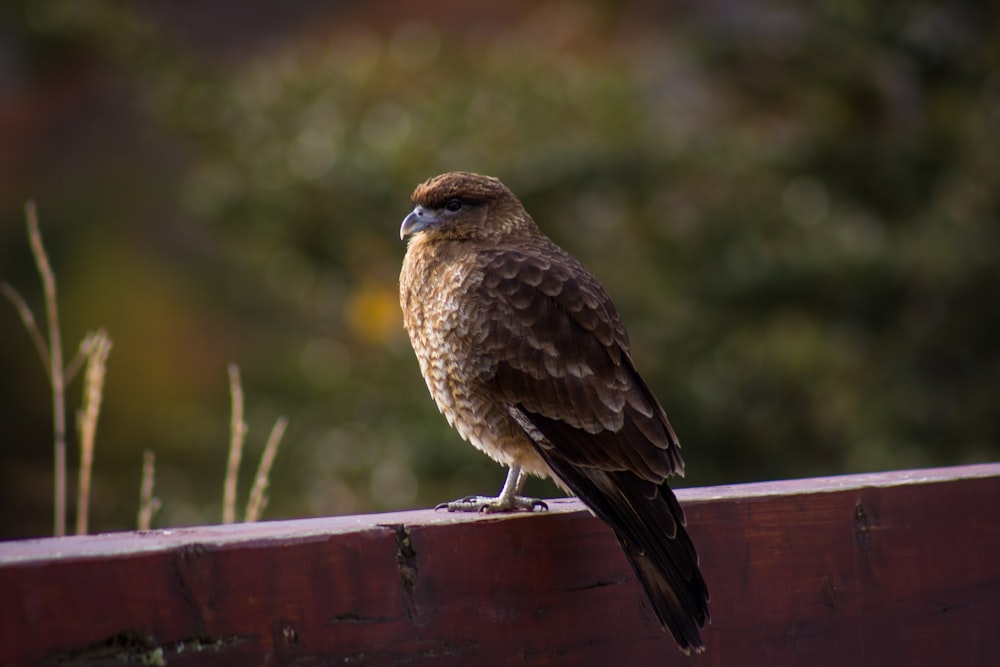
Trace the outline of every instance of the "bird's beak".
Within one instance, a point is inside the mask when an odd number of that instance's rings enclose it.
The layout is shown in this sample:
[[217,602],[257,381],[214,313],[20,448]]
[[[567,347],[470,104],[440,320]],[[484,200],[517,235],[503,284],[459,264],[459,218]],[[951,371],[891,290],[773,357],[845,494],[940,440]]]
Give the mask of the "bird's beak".
[[400,240],[404,239],[408,236],[417,233],[438,222],[439,222],[439,217],[421,206],[418,205],[405,217],[400,228]]

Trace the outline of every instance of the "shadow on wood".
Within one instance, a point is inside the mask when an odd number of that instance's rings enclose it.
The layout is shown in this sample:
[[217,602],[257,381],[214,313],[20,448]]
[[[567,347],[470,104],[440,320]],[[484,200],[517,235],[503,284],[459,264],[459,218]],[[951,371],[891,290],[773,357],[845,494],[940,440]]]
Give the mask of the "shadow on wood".
[[712,596],[705,654],[685,658],[660,628],[611,532],[573,500],[552,500],[550,512],[500,516],[472,516],[423,511],[0,543],[0,665],[324,665],[328,664],[729,665],[1000,665],[1000,463],[975,466],[690,489],[678,491]]

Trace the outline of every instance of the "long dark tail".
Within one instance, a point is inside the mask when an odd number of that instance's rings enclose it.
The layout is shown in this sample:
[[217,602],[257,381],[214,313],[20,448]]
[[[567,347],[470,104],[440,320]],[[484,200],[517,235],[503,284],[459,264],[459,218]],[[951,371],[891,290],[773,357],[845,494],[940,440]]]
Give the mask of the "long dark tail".
[[680,650],[686,653],[703,651],[704,647],[700,631],[709,619],[708,605],[709,593],[699,568],[697,553],[684,528],[685,520],[683,511],[666,482],[656,485],[626,471],[608,472],[549,459],[549,464],[566,485],[599,517],[613,529],[638,578],[642,584],[661,624],[671,632]]
[[670,630],[679,648],[686,653],[701,652],[704,648],[700,631],[709,619],[708,605],[709,593],[699,568],[697,554],[684,528],[683,512],[669,488],[664,484],[658,488],[659,498],[652,500],[653,504],[670,506],[673,521],[677,528],[675,537],[664,538],[662,534],[646,544],[642,538],[628,537],[626,533],[635,533],[634,526],[619,527],[609,521],[623,549],[646,592],[662,625]]

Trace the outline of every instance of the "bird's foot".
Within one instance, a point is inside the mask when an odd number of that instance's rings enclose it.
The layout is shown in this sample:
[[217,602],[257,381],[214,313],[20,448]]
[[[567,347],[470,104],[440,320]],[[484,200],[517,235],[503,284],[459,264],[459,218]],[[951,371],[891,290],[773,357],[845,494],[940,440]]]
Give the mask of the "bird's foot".
[[467,512],[498,513],[518,511],[522,510],[531,511],[536,509],[548,510],[548,505],[540,499],[515,495],[508,498],[501,497],[471,496],[445,503],[438,504],[434,509],[438,510],[446,509],[450,512]]

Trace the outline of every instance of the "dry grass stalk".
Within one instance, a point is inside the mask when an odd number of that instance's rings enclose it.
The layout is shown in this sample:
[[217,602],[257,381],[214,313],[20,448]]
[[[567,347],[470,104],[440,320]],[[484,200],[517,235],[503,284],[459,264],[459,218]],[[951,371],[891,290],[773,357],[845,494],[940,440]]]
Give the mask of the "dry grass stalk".
[[89,334],[81,344],[81,350],[88,359],[84,381],[83,407],[79,410],[77,417],[80,440],[80,464],[79,468],[76,525],[76,533],[80,535],[88,533],[89,503],[95,438],[98,418],[102,399],[107,357],[113,344],[106,333],[103,329]]
[[146,450],[144,456],[141,482],[140,487],[140,499],[137,526],[138,530],[150,530],[152,518],[159,509],[161,504],[159,499],[153,496],[155,473],[155,455],[152,451]]
[[269,476],[281,439],[289,421],[284,416],[280,416],[276,421],[265,445],[250,493],[245,515],[245,522],[250,523],[258,521],[267,505],[268,500],[267,491]]
[[0,284],[0,291],[11,301],[18,313],[39,355],[47,376],[51,377],[49,366],[49,355],[48,348],[38,327],[32,311],[23,298],[12,286],[5,282]]
[[56,536],[65,535],[66,521],[66,445],[65,380],[56,294],[55,278],[43,244],[34,203],[29,201],[25,206],[29,242],[43,286],[48,324],[49,340],[46,344],[32,312],[18,292],[6,283],[0,285],[0,289],[16,308],[41,358],[52,388],[54,436],[54,532]]
[[228,366],[232,407],[231,412],[231,421],[229,453],[224,487],[223,508],[223,523],[227,524],[235,522],[236,516],[236,499],[238,471],[242,456],[243,446],[247,431],[247,426],[244,420],[243,392],[241,385],[239,367],[233,363]]
[[[33,313],[21,295],[8,283],[0,283],[0,290],[16,308],[41,360],[52,389],[54,432],[54,534],[61,537],[66,531],[66,443],[65,388],[88,357],[92,339],[90,335],[81,343],[80,349],[68,365],[64,368],[55,279],[42,239],[34,203],[29,201],[25,208],[29,241],[43,287],[48,324],[49,342],[45,341]],[[85,389],[85,401],[94,396],[98,399],[82,411],[93,426],[87,443],[82,443],[85,462],[81,466],[81,498],[89,498],[90,473],[93,453],[93,437],[100,401],[100,387],[95,395],[89,389]],[[77,531],[86,531],[88,508],[85,499],[77,514]],[[81,431],[86,431],[81,421]],[[100,375],[103,382],[103,369]],[[106,349],[102,354],[106,357]]]
[[[14,305],[41,359],[52,388],[55,462],[54,505],[54,534],[62,537],[66,532],[66,446],[65,387],[86,360],[87,365],[83,405],[77,416],[81,442],[81,460],[78,483],[77,534],[85,534],[88,529],[90,492],[96,429],[102,399],[107,357],[113,343],[103,330],[88,334],[68,366],[64,367],[54,274],[43,244],[34,203],[29,201],[25,207],[29,240],[43,287],[48,324],[49,342],[45,341],[33,313],[21,295],[7,283],[0,283],[0,290]],[[223,523],[234,523],[238,474],[247,429],[244,419],[243,394],[238,366],[231,363],[228,367],[232,405],[229,454],[224,485]],[[275,423],[262,455],[248,501],[245,521],[252,522],[258,520],[267,504],[268,477],[288,420],[281,416]],[[139,530],[148,530],[153,516],[160,506],[160,500],[152,496],[156,459],[151,451],[144,454],[143,476],[140,489]]]
[[43,244],[34,203],[30,201],[25,206],[29,240],[43,286],[49,334],[49,358],[48,367],[52,389],[54,432],[55,477],[54,490],[54,535],[59,536],[65,535],[66,529],[66,429],[65,384],[64,380],[61,335],[58,313],[55,278]]

